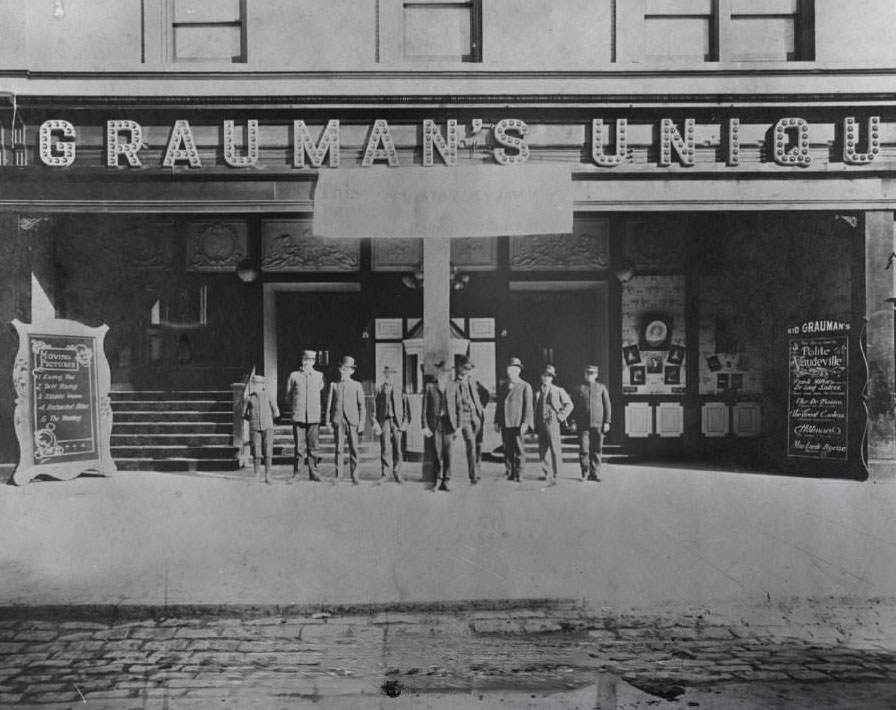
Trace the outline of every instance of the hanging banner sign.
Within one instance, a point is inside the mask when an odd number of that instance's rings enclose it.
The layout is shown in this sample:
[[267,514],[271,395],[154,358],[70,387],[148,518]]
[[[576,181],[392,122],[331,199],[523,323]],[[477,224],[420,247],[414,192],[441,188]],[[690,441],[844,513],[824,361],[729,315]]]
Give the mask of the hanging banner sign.
[[110,380],[109,367],[104,355],[103,340],[109,327],[91,328],[69,320],[53,320],[31,325],[15,320],[13,324],[19,335],[19,348],[13,376],[17,396],[15,418],[21,458],[12,479],[15,483],[21,485],[42,474],[66,481],[86,471],[108,474],[116,470],[110,451],[112,413],[109,398]]
[[381,167],[366,170],[320,171],[314,194],[314,235],[320,237],[375,238],[484,237],[571,233],[573,217],[573,186],[570,167],[562,165],[524,165],[515,170],[507,170],[497,166],[464,167],[449,169],[410,168],[397,170]]
[[846,460],[848,455],[848,431],[849,407],[848,388],[849,368],[848,357],[850,324],[834,320],[819,320],[806,322],[788,329],[789,341],[789,399],[788,422],[788,456],[796,457]]

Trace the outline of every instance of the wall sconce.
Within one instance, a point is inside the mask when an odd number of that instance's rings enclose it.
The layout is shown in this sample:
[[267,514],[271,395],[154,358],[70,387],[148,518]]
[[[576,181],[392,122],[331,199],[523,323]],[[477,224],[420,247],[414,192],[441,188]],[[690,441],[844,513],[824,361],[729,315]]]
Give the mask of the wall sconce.
[[634,277],[635,271],[633,265],[628,262],[623,262],[614,272],[615,275],[618,281],[622,284],[628,283]]
[[[466,273],[462,273],[457,266],[451,264],[450,271],[450,287],[456,291],[462,291],[471,281],[471,276]],[[423,269],[419,268],[412,274],[402,276],[401,281],[404,286],[410,289],[415,289],[423,286],[424,278]]]
[[236,271],[237,276],[241,282],[247,284],[255,282],[259,279],[260,275],[259,271],[248,258],[241,261],[238,265]]
[[53,9],[53,17],[57,20],[62,20],[65,16],[66,12],[64,7],[63,0],[54,0]]

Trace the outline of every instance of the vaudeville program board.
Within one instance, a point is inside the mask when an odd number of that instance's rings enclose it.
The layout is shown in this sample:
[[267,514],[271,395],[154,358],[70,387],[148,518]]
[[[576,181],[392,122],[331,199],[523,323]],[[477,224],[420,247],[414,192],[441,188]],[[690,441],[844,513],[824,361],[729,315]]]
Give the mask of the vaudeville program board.
[[789,369],[788,456],[796,457],[847,461],[849,446],[848,430],[849,418],[849,346],[850,324],[834,320],[819,320],[806,322],[789,328]]
[[16,393],[15,424],[20,450],[19,463],[13,476],[13,482],[21,486],[40,474],[67,481],[88,470],[108,475],[116,471],[110,448],[112,413],[109,397],[110,373],[103,346],[107,326],[92,328],[70,320],[55,319],[33,324],[12,321],[20,339],[13,376]]

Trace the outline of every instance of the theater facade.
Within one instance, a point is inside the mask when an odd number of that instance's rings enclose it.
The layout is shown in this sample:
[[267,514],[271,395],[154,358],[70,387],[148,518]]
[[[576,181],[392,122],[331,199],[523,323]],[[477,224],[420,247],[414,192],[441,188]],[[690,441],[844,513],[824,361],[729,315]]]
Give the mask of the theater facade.
[[[284,386],[302,348],[318,351],[318,366],[331,380],[343,355],[352,355],[369,394],[386,364],[396,367],[416,409],[426,374],[439,359],[470,357],[481,382],[493,392],[509,356],[519,356],[532,383],[545,363],[556,365],[559,385],[572,388],[587,364],[598,364],[616,409],[610,439],[621,454],[653,461],[689,461],[792,475],[884,479],[896,471],[894,408],[894,170],[896,159],[893,52],[860,17],[871,39],[848,53],[834,28],[851,18],[848,10],[820,1],[780,3],[750,19],[767,23],[757,46],[773,54],[781,41],[791,48],[778,59],[725,55],[725,18],[734,23],[739,11],[714,16],[707,53],[676,55],[680,44],[669,44],[661,61],[631,38],[654,32],[657,14],[593,16],[605,3],[570,2],[569,12],[500,33],[495,24],[515,22],[476,3],[453,3],[469,15],[472,51],[417,61],[411,29],[438,44],[412,5],[446,12],[446,3],[371,3],[363,18],[338,1],[317,29],[341,38],[378,34],[356,50],[286,59],[290,56],[272,9],[236,2],[233,18],[194,27],[179,12],[209,10],[206,3],[141,3],[101,22],[111,55],[95,57],[83,30],[101,15],[66,0],[60,17],[5,1],[1,15],[22,27],[21,52],[0,51],[0,315],[6,321],[63,318],[110,327],[105,341],[114,391],[148,394],[227,390],[254,368],[268,378],[285,410]],[[18,455],[9,378],[1,386],[0,463],[11,469]],[[593,55],[574,18],[613,36],[606,57]],[[18,345],[11,326],[0,333],[0,354],[11,374]],[[402,55],[391,55],[388,40],[391,22],[404,22]],[[229,56],[188,56],[215,52],[215,32],[226,25]],[[685,3],[662,3],[662,17],[693,19]],[[565,37],[562,49],[550,47],[549,24]],[[523,57],[528,41],[545,43],[533,59]],[[408,434],[408,448],[420,447],[420,431]],[[187,30],[210,33],[194,45]],[[886,2],[873,2],[880,14],[893,13]]]

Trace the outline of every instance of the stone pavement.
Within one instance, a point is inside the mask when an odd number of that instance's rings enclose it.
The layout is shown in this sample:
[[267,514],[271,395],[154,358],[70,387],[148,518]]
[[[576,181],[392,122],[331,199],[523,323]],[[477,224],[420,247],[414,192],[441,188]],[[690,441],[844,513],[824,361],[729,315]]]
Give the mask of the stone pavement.
[[[0,707],[181,708],[401,707],[386,698],[417,699],[406,707],[438,706],[438,699],[464,697],[473,706],[488,707],[499,700],[502,707],[594,707],[600,684],[613,683],[612,707],[713,707],[711,701],[732,703],[715,707],[819,707],[838,698],[846,703],[827,707],[861,707],[850,703],[862,696],[864,708],[896,708],[896,605],[893,600],[854,604],[835,599],[764,607],[746,619],[702,608],[679,611],[617,613],[591,610],[572,600],[432,604],[425,605],[347,607],[328,611],[290,607],[205,607],[158,609],[133,607],[3,608],[0,618]],[[764,693],[788,704],[751,704]]]

